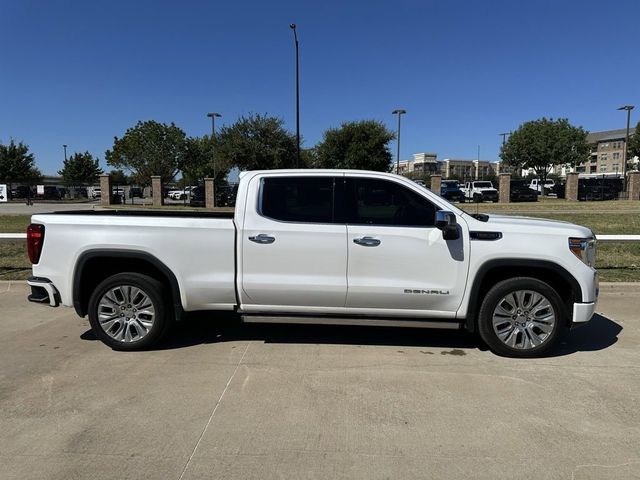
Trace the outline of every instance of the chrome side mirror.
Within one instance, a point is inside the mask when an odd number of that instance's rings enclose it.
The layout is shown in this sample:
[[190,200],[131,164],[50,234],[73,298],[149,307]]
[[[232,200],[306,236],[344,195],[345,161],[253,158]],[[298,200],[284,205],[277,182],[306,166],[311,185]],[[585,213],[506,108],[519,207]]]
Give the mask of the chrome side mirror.
[[436,212],[435,227],[442,231],[444,241],[445,240],[454,240],[458,239],[460,235],[458,229],[455,213],[441,210]]

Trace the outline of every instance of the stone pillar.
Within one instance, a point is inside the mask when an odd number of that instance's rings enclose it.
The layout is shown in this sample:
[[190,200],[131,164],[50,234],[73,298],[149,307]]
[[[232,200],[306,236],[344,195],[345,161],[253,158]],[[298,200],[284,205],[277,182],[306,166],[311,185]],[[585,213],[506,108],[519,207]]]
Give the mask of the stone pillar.
[[215,207],[215,193],[214,178],[204,178],[205,200],[205,208],[211,209]]
[[499,173],[499,203],[510,203],[510,189],[511,173]]
[[437,195],[440,195],[441,191],[441,184],[442,176],[439,174],[433,174],[430,178],[430,190]]
[[640,172],[636,171],[631,171],[626,174],[628,175],[627,184],[628,199],[633,200],[640,200]]
[[106,174],[101,174],[100,177],[101,205],[103,206],[107,206],[111,205],[112,188],[112,184],[110,175]]
[[153,206],[163,206],[163,194],[161,176],[151,176],[152,184],[152,192]]
[[565,195],[565,200],[570,201],[578,201],[578,178],[579,174],[574,172],[567,174],[566,178]]

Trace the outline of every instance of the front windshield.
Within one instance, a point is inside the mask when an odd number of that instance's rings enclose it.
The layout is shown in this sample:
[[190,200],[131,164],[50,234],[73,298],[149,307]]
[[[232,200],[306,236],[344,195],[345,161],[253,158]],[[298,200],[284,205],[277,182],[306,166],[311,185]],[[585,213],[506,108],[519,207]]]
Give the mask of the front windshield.
[[485,182],[475,182],[475,184],[474,184],[476,188],[491,188],[493,187],[491,182],[487,181]]

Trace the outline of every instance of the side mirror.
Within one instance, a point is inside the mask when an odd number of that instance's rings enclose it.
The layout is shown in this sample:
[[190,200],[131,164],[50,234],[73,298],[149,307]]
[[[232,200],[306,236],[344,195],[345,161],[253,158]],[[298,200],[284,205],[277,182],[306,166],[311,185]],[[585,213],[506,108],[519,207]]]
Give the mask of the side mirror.
[[459,233],[455,214],[449,211],[441,211],[436,211],[435,227],[442,231],[444,240],[455,240],[459,238]]

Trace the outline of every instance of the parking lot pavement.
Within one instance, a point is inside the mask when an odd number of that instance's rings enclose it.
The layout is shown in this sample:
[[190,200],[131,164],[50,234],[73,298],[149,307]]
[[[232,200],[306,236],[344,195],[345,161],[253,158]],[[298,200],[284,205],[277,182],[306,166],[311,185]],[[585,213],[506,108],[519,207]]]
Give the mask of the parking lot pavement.
[[640,477],[640,321],[636,285],[602,285],[599,313],[590,324],[573,332],[551,358],[518,360],[496,357],[463,332],[377,328],[245,325],[214,315],[198,316],[183,323],[164,346],[154,351],[134,353],[113,352],[93,337],[85,320],[76,317],[72,309],[54,309],[26,303],[27,288],[21,284],[1,283],[0,298],[0,477],[4,479],[62,479],[341,478],[447,478],[623,479]]

